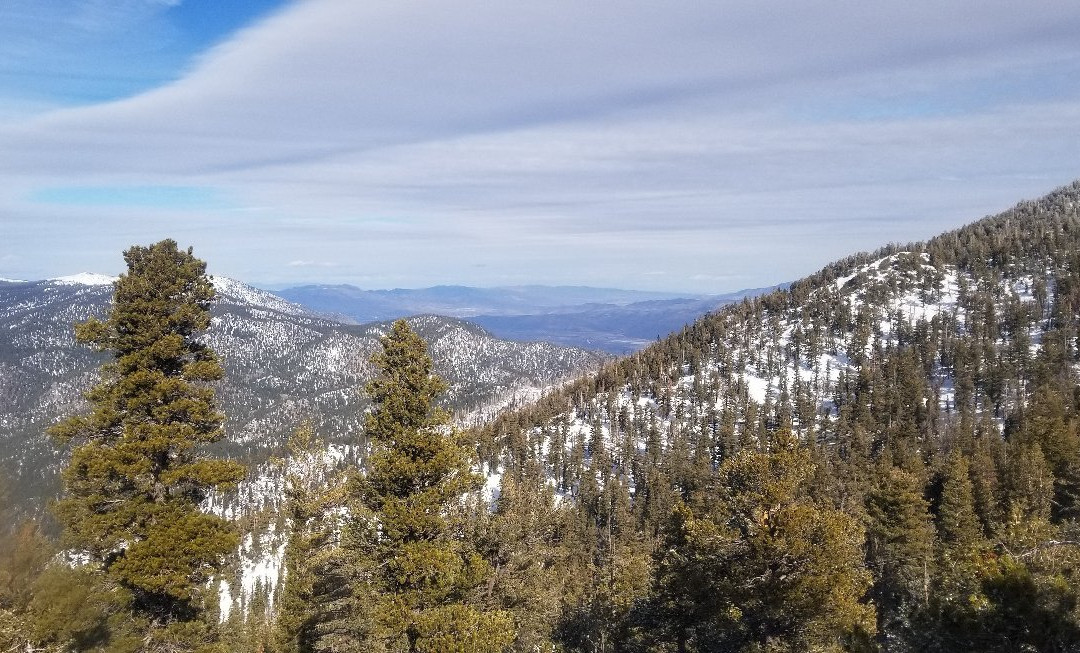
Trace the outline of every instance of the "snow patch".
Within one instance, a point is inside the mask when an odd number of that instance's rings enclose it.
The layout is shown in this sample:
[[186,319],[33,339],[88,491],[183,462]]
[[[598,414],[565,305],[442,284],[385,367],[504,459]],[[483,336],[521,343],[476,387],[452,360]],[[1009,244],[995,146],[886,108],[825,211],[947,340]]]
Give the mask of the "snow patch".
[[73,275],[64,276],[48,279],[48,281],[58,284],[65,285],[80,285],[99,286],[110,285],[117,281],[118,277],[94,273],[83,272]]
[[501,482],[503,473],[496,465],[487,469],[484,487],[482,490],[482,495],[489,506],[494,507],[500,496],[501,492]]
[[232,602],[231,589],[230,585],[225,579],[221,579],[218,587],[219,607],[219,620],[223,623],[228,621],[232,607]]
[[290,315],[308,316],[309,312],[301,306],[294,304],[268,292],[256,288],[231,278],[211,274],[210,278],[216,290],[223,296],[241,303],[250,304],[267,309]]
[[765,403],[770,384],[768,380],[752,375],[746,375],[745,379],[749,396],[755,402],[761,404]]

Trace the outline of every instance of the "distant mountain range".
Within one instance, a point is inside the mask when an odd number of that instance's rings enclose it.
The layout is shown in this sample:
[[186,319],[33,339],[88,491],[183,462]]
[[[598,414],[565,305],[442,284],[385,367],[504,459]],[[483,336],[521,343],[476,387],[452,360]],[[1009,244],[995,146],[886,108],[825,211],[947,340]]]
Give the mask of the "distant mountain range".
[[440,286],[418,289],[365,290],[349,285],[309,285],[273,291],[276,295],[318,312],[362,323],[425,314],[435,314],[463,318],[482,326],[498,337],[522,341],[543,341],[619,354],[635,351],[721,307],[774,289],[751,289],[720,295],[688,295],[579,286],[541,286],[537,285],[482,288],[459,286]]
[[[355,438],[366,401],[360,389],[373,372],[368,362],[387,323],[346,324],[315,315],[305,308],[232,279],[215,277],[218,299],[213,308],[213,324],[203,339],[223,358],[227,378],[216,390],[227,419],[227,452],[257,462],[271,455],[301,420],[312,420],[321,436],[336,441]],[[0,470],[5,468],[15,479],[15,496],[38,498],[50,496],[61,457],[54,443],[44,434],[49,425],[83,406],[82,394],[93,384],[104,356],[75,342],[73,324],[94,315],[105,316],[112,296],[111,277],[84,274],[37,282],[0,281]],[[438,372],[450,385],[445,402],[461,416],[480,415],[536,397],[543,388],[596,368],[603,357],[595,352],[543,343],[522,343],[499,340],[480,327],[458,319],[428,315],[409,318],[410,324],[427,342]]]

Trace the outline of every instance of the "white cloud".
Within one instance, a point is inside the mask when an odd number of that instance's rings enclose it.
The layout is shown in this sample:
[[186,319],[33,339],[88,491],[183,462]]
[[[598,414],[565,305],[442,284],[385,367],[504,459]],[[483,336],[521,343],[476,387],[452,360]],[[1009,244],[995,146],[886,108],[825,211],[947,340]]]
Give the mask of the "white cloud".
[[123,101],[57,111],[0,126],[0,207],[23,248],[41,240],[43,215],[76,235],[88,224],[127,220],[124,235],[150,236],[191,218],[174,214],[58,213],[19,200],[44,185],[211,185],[260,210],[207,212],[187,228],[239,279],[276,281],[291,274],[328,275],[315,261],[347,261],[332,270],[339,280],[380,278],[371,269],[413,285],[446,281],[480,282],[494,274],[509,279],[649,286],[658,282],[714,292],[707,282],[743,274],[754,286],[786,280],[857,248],[922,237],[1067,182],[1078,173],[1080,90],[1072,80],[1080,74],[1080,7],[1055,3],[834,3],[822,8],[799,2],[726,3],[523,3],[306,0],[238,34],[200,58],[185,78]]
[[290,267],[335,267],[339,264],[332,262],[324,261],[294,260],[286,264]]

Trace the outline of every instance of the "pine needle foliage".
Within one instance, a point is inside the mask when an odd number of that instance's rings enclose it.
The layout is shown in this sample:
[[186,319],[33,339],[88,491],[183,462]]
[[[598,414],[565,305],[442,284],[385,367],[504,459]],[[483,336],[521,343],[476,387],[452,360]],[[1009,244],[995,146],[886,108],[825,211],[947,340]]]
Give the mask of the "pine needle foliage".
[[448,422],[448,415],[433,403],[446,386],[433,372],[433,365],[423,340],[399,319],[382,340],[383,349],[373,360],[379,374],[366,388],[375,406],[366,419],[366,433],[373,446],[367,473],[358,485],[360,504],[377,524],[367,553],[375,563],[369,582],[377,597],[375,608],[378,631],[372,650],[442,653],[478,653],[503,651],[514,639],[511,616],[501,611],[483,611],[469,601],[470,595],[490,573],[490,565],[480,556],[468,535],[463,499],[481,488],[481,478],[471,470],[471,457]]
[[774,452],[742,451],[720,468],[712,514],[696,515],[686,505],[677,505],[657,556],[656,592],[651,606],[661,621],[653,645],[659,649],[664,641],[675,644],[675,651],[827,651],[858,650],[869,643],[876,629],[874,607],[861,602],[872,581],[862,564],[864,534],[855,519],[807,496],[814,465],[806,451],[793,445],[789,436]]
[[284,553],[285,574],[275,602],[277,617],[271,650],[275,653],[345,653],[364,650],[364,640],[370,632],[369,606],[361,601],[363,597],[353,594],[352,581],[364,567],[363,562],[346,555],[347,549],[342,544],[345,498],[344,471],[326,467],[326,442],[316,437],[310,424],[303,424],[293,435],[288,443],[289,459],[285,463],[285,510],[291,525],[291,534]]
[[243,478],[245,470],[239,463],[208,457],[204,447],[223,438],[223,416],[216,407],[212,382],[223,378],[222,366],[213,351],[196,339],[209,326],[214,287],[205,273],[205,263],[169,239],[147,246],[134,246],[124,253],[128,271],[114,283],[114,304],[106,320],[91,319],[76,326],[76,339],[112,356],[101,369],[101,381],[86,394],[91,406],[89,413],[69,418],[51,429],[55,438],[75,444],[63,475],[64,495],[54,509],[64,528],[64,544],[86,555],[88,569],[100,576],[106,588],[115,588],[135,621],[146,633],[140,650],[195,650],[213,639],[201,622],[207,583],[226,555],[235,549],[239,538],[230,523],[201,511],[198,507],[211,491],[230,487]]

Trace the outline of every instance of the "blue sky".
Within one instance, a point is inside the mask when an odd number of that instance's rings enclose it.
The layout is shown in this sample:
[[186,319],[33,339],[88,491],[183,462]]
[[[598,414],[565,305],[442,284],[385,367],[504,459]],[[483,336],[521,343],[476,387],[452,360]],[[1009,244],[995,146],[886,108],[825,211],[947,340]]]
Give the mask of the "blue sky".
[[753,2],[606,3],[564,0],[524,3],[321,0],[286,1],[184,0],[10,0],[0,5],[0,277],[35,279],[87,271],[118,273],[123,248],[168,237],[195,248],[213,272],[270,287],[312,282],[351,283],[368,288],[539,283],[711,292],[768,285],[804,276],[838,257],[893,241],[922,239],[1051,190],[1080,176],[1080,5],[1071,1]]
[[37,110],[52,106],[69,106],[114,100],[149,90],[182,77],[195,56],[285,4],[283,0],[208,1],[154,0],[5,0],[0,12],[0,88],[8,109],[34,105]]

